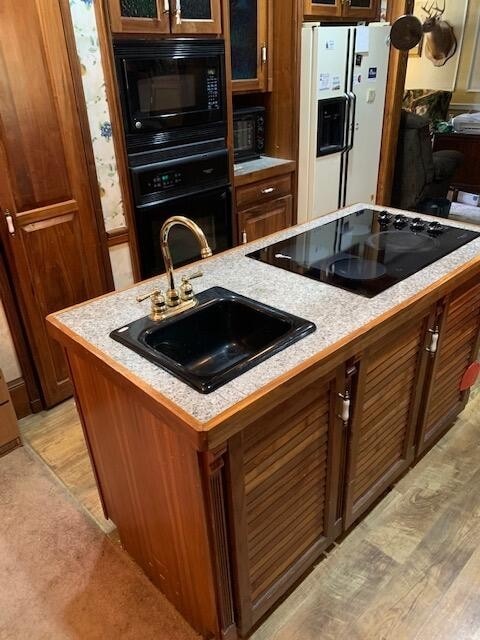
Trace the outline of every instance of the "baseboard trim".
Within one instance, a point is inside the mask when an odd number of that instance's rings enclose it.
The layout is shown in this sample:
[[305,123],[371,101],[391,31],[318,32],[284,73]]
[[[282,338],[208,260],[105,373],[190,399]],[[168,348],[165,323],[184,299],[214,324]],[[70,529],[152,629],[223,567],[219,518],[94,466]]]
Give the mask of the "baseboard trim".
[[1,457],[21,446],[22,446],[22,443],[19,437],[1,446],[0,447],[0,457]]
[[37,408],[33,407],[30,400],[24,379],[22,378],[18,378],[7,383],[13,406],[18,419],[24,418],[34,412],[41,410],[41,405]]

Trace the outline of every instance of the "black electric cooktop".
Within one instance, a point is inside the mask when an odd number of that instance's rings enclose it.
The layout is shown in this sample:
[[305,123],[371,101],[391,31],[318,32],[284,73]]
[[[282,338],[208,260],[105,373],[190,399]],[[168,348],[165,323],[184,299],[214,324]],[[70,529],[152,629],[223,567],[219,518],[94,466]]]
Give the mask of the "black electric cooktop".
[[371,298],[476,238],[480,238],[480,234],[469,230],[442,225],[440,221],[432,221],[391,214],[385,211],[365,209],[249,254],[250,258]]

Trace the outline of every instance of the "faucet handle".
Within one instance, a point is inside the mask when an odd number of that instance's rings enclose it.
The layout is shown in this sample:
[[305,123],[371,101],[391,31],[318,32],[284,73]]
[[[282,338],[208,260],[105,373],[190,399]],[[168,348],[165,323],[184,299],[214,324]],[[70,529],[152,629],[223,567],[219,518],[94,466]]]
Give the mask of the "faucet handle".
[[193,288],[190,282],[191,278],[192,279],[198,278],[203,276],[203,272],[199,270],[199,271],[195,272],[190,275],[186,275],[182,276],[182,283],[180,287],[180,296],[183,301],[188,301],[194,298]]
[[136,299],[137,302],[140,303],[148,299],[158,295],[161,294],[161,290],[155,289],[157,290],[152,291],[147,294],[141,296],[137,296]]
[[182,276],[182,282],[187,282],[191,280],[196,278],[203,277],[204,273],[200,270],[196,271],[191,274]]
[[157,322],[163,319],[166,309],[166,302],[165,297],[161,291],[157,289],[150,293],[143,296],[138,296],[136,301],[141,302],[149,298],[151,299],[151,311],[149,315],[150,319]]

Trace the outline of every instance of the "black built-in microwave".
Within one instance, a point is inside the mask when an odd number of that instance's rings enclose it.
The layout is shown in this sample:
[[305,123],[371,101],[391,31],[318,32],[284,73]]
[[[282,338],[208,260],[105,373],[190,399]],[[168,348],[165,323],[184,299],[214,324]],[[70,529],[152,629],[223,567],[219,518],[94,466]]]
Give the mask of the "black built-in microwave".
[[114,43],[116,70],[120,93],[128,153],[134,153],[148,149],[170,147],[216,139],[226,139],[225,43],[221,39],[164,39],[143,41],[135,40],[121,40]]
[[261,107],[251,107],[234,110],[234,154],[235,162],[241,162],[258,158],[264,153],[265,147],[265,108]]

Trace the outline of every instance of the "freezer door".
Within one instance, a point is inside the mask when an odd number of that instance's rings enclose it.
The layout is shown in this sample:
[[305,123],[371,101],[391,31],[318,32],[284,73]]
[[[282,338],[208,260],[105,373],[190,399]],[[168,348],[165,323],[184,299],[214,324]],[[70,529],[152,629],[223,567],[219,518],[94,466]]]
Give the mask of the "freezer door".
[[312,94],[314,85],[313,71],[314,67],[314,57],[316,53],[316,39],[315,34],[319,27],[317,23],[308,23],[303,26],[301,41],[301,65],[299,143],[298,190],[298,205],[297,222],[302,223],[308,221],[313,205],[313,176],[315,152],[313,146],[315,138],[312,132],[316,116],[312,111],[312,106],[317,102]]
[[[344,105],[344,114],[348,118],[350,106],[345,101],[345,95],[349,90],[351,83],[351,78],[353,43],[353,29],[349,27],[322,27],[318,29],[317,42],[316,62],[314,72],[315,83],[314,91],[316,103],[314,108],[315,116],[312,120],[312,127],[317,138],[317,146],[315,150],[319,155],[314,161],[314,169],[312,178],[313,192],[313,204],[310,215],[310,219],[317,218],[339,208],[339,199],[341,192],[341,181],[344,158],[343,144],[339,143],[336,149],[331,148],[327,155],[321,155],[322,144],[319,144],[319,134],[323,135],[318,126],[322,124],[317,115],[322,112],[322,103],[331,104],[336,102]],[[345,136],[349,135],[346,130]]]
[[347,182],[345,206],[359,202],[370,203],[375,202],[378,178],[387,75],[389,52],[388,36],[390,31],[390,25],[378,23],[365,28],[369,32],[363,33],[357,28],[356,39],[357,55],[355,56],[353,90],[356,96],[355,114],[353,136],[353,147],[347,157],[346,176]]
[[317,31],[317,56],[315,74],[315,95],[318,100],[338,97],[347,91],[349,71],[348,50],[351,29],[347,27],[326,27],[322,26]]

